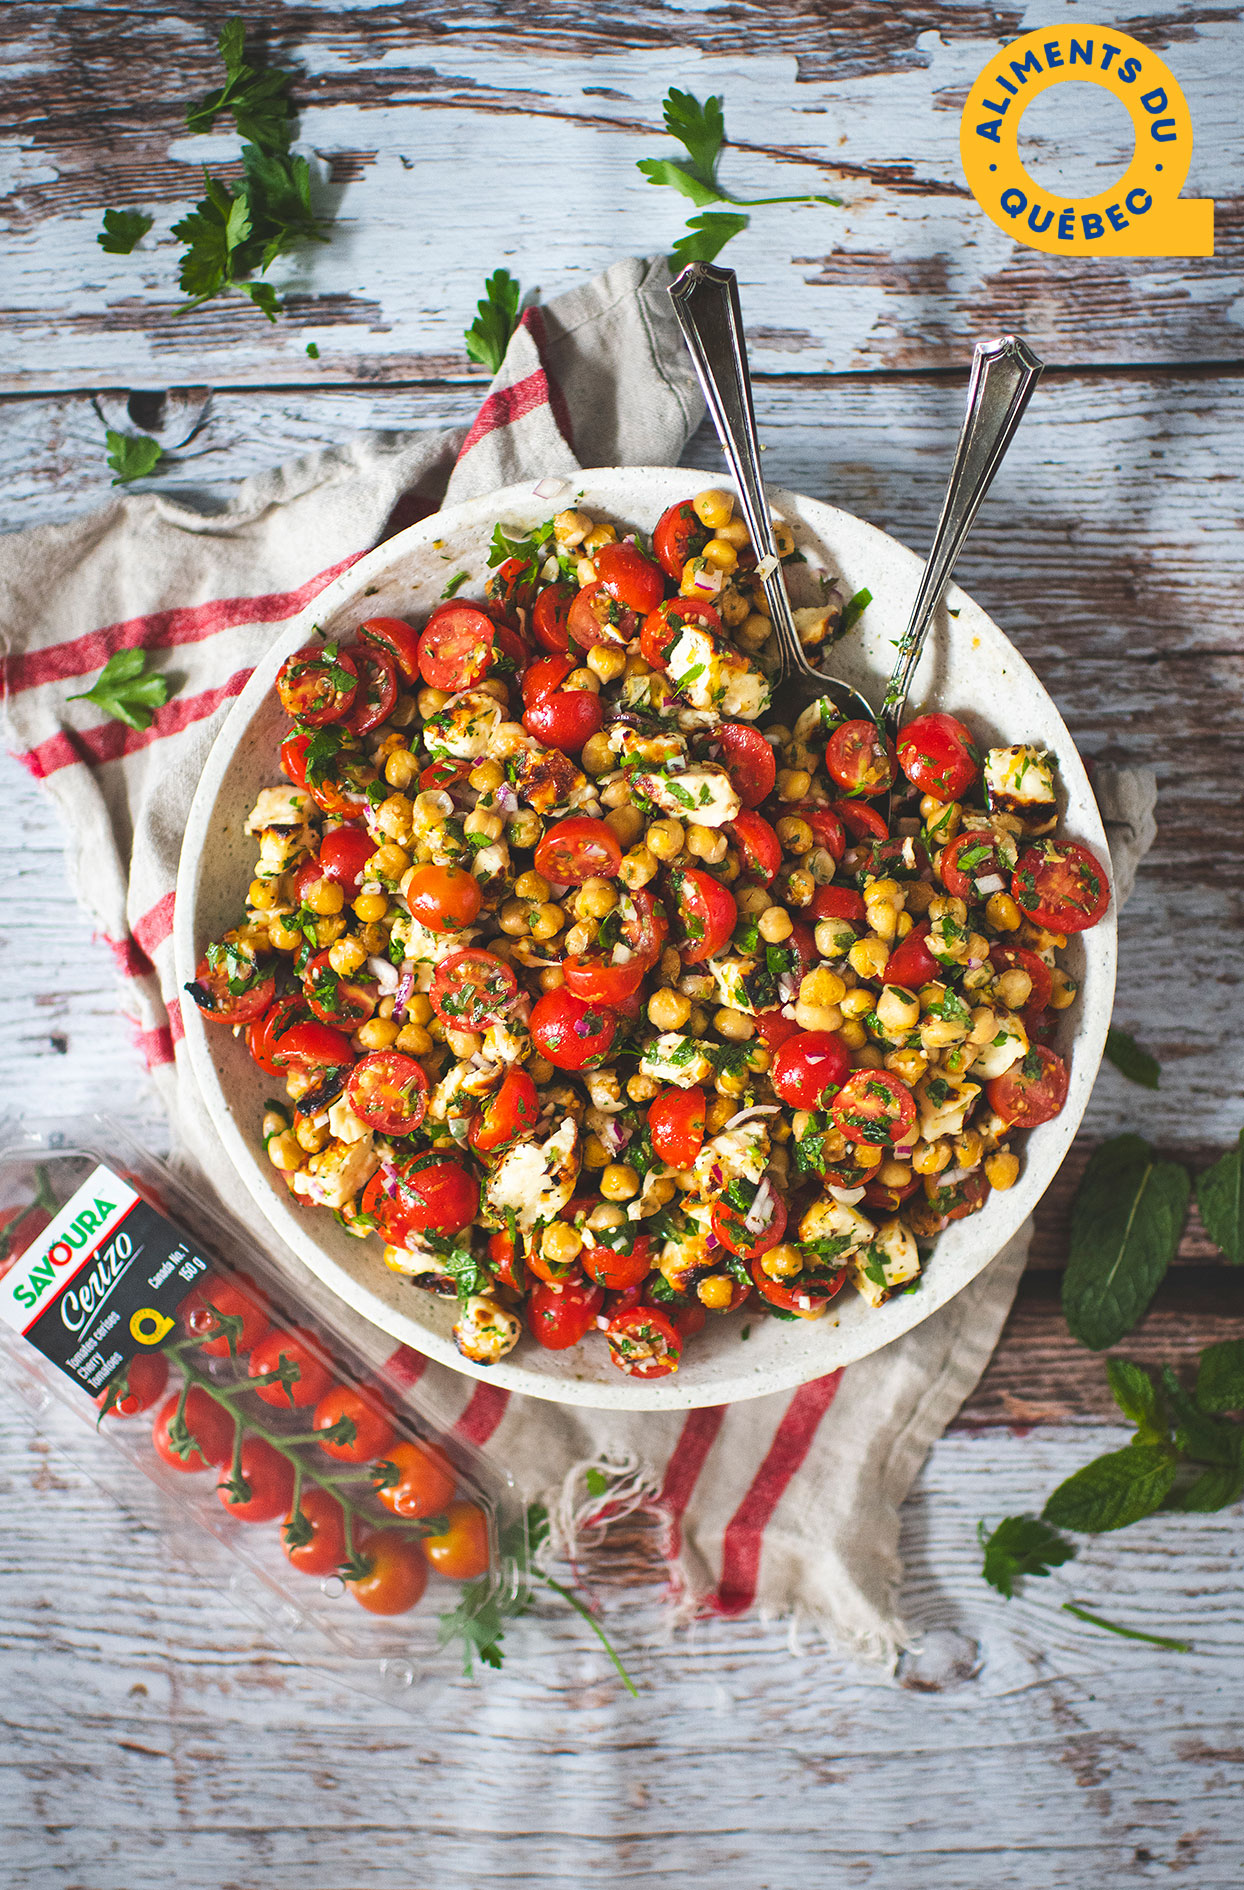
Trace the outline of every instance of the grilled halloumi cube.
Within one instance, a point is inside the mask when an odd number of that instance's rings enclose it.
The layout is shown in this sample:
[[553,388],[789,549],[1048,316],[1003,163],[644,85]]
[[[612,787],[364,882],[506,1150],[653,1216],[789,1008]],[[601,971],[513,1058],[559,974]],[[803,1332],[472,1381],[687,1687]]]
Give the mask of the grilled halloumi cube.
[[666,655],[666,671],[677,690],[698,710],[714,712],[724,719],[753,721],[761,714],[770,699],[770,686],[765,676],[739,652],[718,642],[708,630],[685,624]]
[[975,1057],[972,1064],[973,1074],[987,1080],[1000,1076],[1027,1052],[1029,1044],[1026,1032],[1020,1019],[1012,1016],[1001,1020],[997,1034]]
[[754,1015],[755,1007],[746,987],[746,980],[755,972],[757,959],[732,955],[724,958],[708,960],[707,968],[717,986],[720,1002],[724,1007]]
[[424,724],[424,737],[429,753],[435,758],[451,757],[465,759],[479,759],[487,753],[491,738],[503,719],[502,707],[492,696],[481,691],[466,690],[456,695],[436,714]]
[[292,1178],[293,1191],[331,1209],[341,1209],[359,1193],[380,1165],[369,1134],[353,1142],[332,1141],[322,1151],[310,1157],[306,1169],[295,1172]]
[[493,1062],[506,1065],[520,1063],[531,1051],[531,1038],[526,1026],[517,1018],[509,1022],[502,1021],[487,1028],[483,1036],[482,1054]]
[[1030,744],[991,748],[985,757],[984,776],[990,810],[995,813],[1007,813],[1020,818],[1027,833],[1038,834],[1052,831],[1058,820],[1052,761],[1046,752]]
[[610,729],[608,739],[610,747],[623,763],[633,760],[647,767],[679,766],[686,760],[686,740],[675,728],[654,734],[643,733],[624,724],[618,724]]
[[641,1055],[640,1072],[657,1080],[688,1088],[709,1082],[714,1077],[714,1067],[695,1038],[668,1031],[645,1046]]
[[446,1274],[444,1259],[428,1248],[412,1233],[402,1247],[385,1245],[382,1258],[387,1268],[407,1278],[424,1289],[445,1296],[456,1295],[456,1287],[451,1277]]
[[348,1101],[342,1095],[330,1106],[328,1112],[329,1129],[334,1138],[343,1143],[352,1143],[361,1140],[371,1133],[367,1125],[356,1116]]
[[479,1365],[488,1366],[496,1363],[514,1348],[521,1334],[521,1323],[517,1316],[488,1295],[470,1295],[452,1329],[455,1345],[463,1357]]
[[260,849],[253,876],[262,881],[276,880],[315,851],[318,833],[313,824],[317,811],[310,795],[301,789],[284,785],[262,790],[245,824],[246,834],[258,839]]
[[261,789],[254,807],[246,820],[244,830],[248,835],[254,836],[267,829],[300,827],[314,820],[318,813],[313,797],[306,790],[286,784]]
[[580,1166],[578,1125],[571,1116],[563,1120],[555,1132],[542,1143],[522,1142],[507,1150],[485,1186],[485,1202],[497,1222],[504,1226],[512,1213],[520,1230],[528,1235],[538,1222],[553,1221],[571,1201]]
[[920,1261],[915,1238],[896,1216],[881,1224],[871,1244],[853,1254],[849,1267],[849,1279],[872,1308],[880,1307],[901,1286],[919,1275]]
[[443,1122],[472,1114],[482,1097],[489,1095],[501,1081],[501,1069],[496,1063],[489,1063],[480,1067],[469,1061],[461,1061],[450,1065],[433,1089],[428,1102],[428,1114],[434,1121]]
[[721,1248],[709,1248],[712,1203],[686,1203],[684,1207],[686,1227],[671,1228],[658,1257],[658,1268],[668,1284],[677,1291],[686,1291],[694,1282],[696,1276],[710,1270],[721,1260]]
[[547,750],[536,742],[525,743],[514,755],[515,773],[514,785],[520,798],[543,814],[559,804],[572,805],[593,792],[587,778],[571,759],[557,749]]
[[924,1075],[915,1086],[915,1094],[920,1114],[919,1132],[922,1139],[932,1141],[942,1136],[960,1133],[963,1129],[966,1113],[981,1091],[979,1085],[939,1070]]
[[723,1131],[705,1142],[694,1162],[692,1172],[695,1192],[710,1200],[725,1192],[733,1180],[740,1179],[758,1186],[767,1167],[769,1156],[769,1136],[763,1121],[757,1119],[730,1130]]
[[875,1235],[876,1225],[855,1209],[827,1195],[813,1203],[805,1212],[799,1224],[799,1240],[805,1242],[842,1242],[837,1251],[844,1258],[869,1242]]
[[663,811],[685,821],[708,827],[718,827],[736,819],[741,811],[741,803],[726,771],[716,764],[705,762],[674,773],[636,771],[632,776],[632,790]]
[[452,956],[476,936],[473,928],[442,934],[425,927],[405,910],[400,910],[393,921],[392,936],[403,949],[406,959],[413,962],[416,988],[424,993],[431,988],[436,966],[442,958]]

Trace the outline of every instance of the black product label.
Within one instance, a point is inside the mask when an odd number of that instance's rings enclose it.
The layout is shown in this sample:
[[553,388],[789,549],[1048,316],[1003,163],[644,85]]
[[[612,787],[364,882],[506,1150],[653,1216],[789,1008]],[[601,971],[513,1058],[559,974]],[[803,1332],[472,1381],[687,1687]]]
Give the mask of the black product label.
[[174,1328],[174,1314],[196,1281],[206,1274],[210,1265],[190,1235],[141,1198],[129,1183],[102,1165],[91,1174],[37,1240],[0,1281],[0,1316],[93,1397],[138,1353],[162,1345]]

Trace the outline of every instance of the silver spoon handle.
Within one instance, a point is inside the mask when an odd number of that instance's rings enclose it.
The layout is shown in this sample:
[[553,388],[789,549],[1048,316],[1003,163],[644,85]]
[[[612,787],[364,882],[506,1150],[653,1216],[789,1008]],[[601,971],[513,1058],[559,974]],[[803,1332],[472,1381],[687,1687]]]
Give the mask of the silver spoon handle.
[[1005,336],[996,341],[978,344],[974,352],[966,411],[942,512],[906,631],[903,636],[882,706],[883,732],[895,740],[907,696],[933,615],[980,505],[1016,431],[1044,365],[1020,337]]
[[806,667],[781,569],[762,477],[737,278],[733,270],[698,260],[689,265],[670,288],[671,299],[720,441],[735,480],[745,520],[761,567],[768,569],[762,581],[779,644],[784,675]]

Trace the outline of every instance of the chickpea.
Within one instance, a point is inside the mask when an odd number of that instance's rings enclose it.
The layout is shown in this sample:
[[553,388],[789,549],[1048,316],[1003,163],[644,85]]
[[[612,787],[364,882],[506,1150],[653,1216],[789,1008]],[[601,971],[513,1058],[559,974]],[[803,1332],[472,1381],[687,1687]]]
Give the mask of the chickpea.
[[[599,683],[607,683],[617,680],[626,671],[626,653],[612,645],[602,644],[595,646],[588,651],[586,659],[587,666]],[[571,685],[573,678],[569,678],[566,687]]]
[[322,878],[310,883],[303,896],[303,903],[313,912],[321,916],[334,916],[341,911],[345,903],[343,890],[339,882]]
[[1012,968],[1005,971],[997,978],[995,987],[998,995],[1010,1010],[1020,1010],[1028,1001],[1032,992],[1032,979],[1028,973],[1018,968]]
[[425,722],[438,713],[450,699],[449,692],[430,687],[424,687],[418,692],[417,703],[420,718]]
[[560,547],[569,550],[579,547],[593,527],[593,522],[589,515],[579,509],[566,509],[556,515],[553,522],[554,538]]
[[890,1052],[885,1059],[885,1067],[892,1071],[910,1085],[914,1085],[926,1072],[929,1066],[928,1058],[920,1048],[903,1046]]
[[731,1305],[734,1295],[734,1284],[729,1274],[710,1275],[696,1284],[696,1292],[700,1303],[710,1310],[720,1311],[727,1310]]
[[617,542],[617,530],[611,523],[602,522],[594,525],[583,541],[583,551],[593,557],[605,544]]
[[708,1101],[705,1118],[706,1132],[711,1136],[720,1133],[736,1112],[734,1103],[725,1097],[715,1096]]
[[777,787],[779,799],[785,802],[796,802],[804,800],[811,789],[812,777],[805,768],[792,768],[779,771],[777,778]]
[[692,1010],[691,1000],[679,991],[663,988],[652,994],[648,1001],[647,1010],[649,1021],[660,1031],[680,1031],[690,1018]]
[[599,694],[601,685],[600,679],[590,667],[583,666],[575,669],[568,674],[561,688],[568,691],[572,690],[586,693]]
[[632,1200],[640,1191],[640,1179],[636,1170],[629,1164],[611,1162],[605,1167],[599,1182],[599,1191],[604,1199],[619,1202]]
[[1061,968],[1056,966],[1051,970],[1052,989],[1050,1003],[1055,1010],[1065,1009],[1074,1003],[1078,989],[1077,984]]
[[509,899],[501,906],[498,916],[498,922],[503,932],[512,937],[526,936],[529,932],[529,918],[532,910],[527,903],[517,899]]
[[1022,917],[1019,906],[1012,896],[1005,892],[996,892],[988,899],[985,910],[986,921],[996,931],[1013,931],[1018,929]]
[[508,818],[508,831],[510,842],[518,848],[527,849],[534,848],[543,833],[543,823],[539,815],[532,809],[519,809]]
[[354,902],[353,909],[357,917],[366,924],[377,923],[387,915],[389,901],[384,893],[366,894],[360,894]]
[[638,1073],[628,1079],[626,1087],[628,1098],[634,1103],[642,1103],[652,1100],[657,1093],[658,1085],[654,1079],[647,1075]]
[[594,1134],[590,1134],[584,1139],[582,1153],[583,1165],[588,1169],[603,1170],[610,1164],[611,1158],[602,1141]]
[[[584,745],[581,756],[581,762],[585,772],[594,776],[605,774],[614,768],[616,760],[610,745],[608,734],[603,731],[599,731],[588,738]],[[590,654],[597,653],[595,648]]]
[[514,888],[516,898],[531,900],[541,903],[549,899],[551,891],[550,883],[543,875],[534,870],[528,870],[517,877]]
[[933,1142],[918,1140],[912,1151],[911,1164],[915,1173],[924,1176],[934,1175],[943,1171],[951,1162],[951,1146],[947,1139],[941,1138]]
[[906,883],[905,887],[907,912],[912,913],[919,917],[926,913],[935,895],[933,888],[926,881],[914,880]]
[[540,971],[538,980],[541,990],[547,992],[561,988],[565,982],[565,976],[560,966],[549,966]]
[[625,885],[632,890],[642,888],[654,877],[659,863],[646,845],[641,845],[631,849],[622,859],[619,875]]
[[562,908],[555,903],[548,902],[539,904],[529,923],[530,934],[535,940],[546,941],[554,937],[561,928],[564,918]]
[[691,1011],[685,1026],[687,1033],[701,1039],[708,1032],[710,1021],[709,1013],[702,1004],[693,1001]]
[[769,1278],[779,1281],[795,1278],[803,1269],[803,1257],[798,1247],[792,1243],[781,1243],[765,1251],[761,1259],[762,1269]]
[[738,895],[737,902],[740,915],[746,919],[757,919],[774,903],[764,888],[748,886],[742,889]]
[[667,861],[674,859],[683,850],[685,834],[682,822],[672,818],[664,818],[653,822],[649,827],[645,843],[658,860]]
[[578,895],[577,908],[580,916],[587,919],[601,920],[616,907],[618,901],[616,890],[609,880],[600,876],[592,876],[582,884]]
[[1013,1186],[1019,1175],[1019,1162],[1017,1157],[1008,1150],[999,1150],[986,1157],[984,1164],[986,1176],[993,1190],[1006,1191]]
[[554,1066],[545,1057],[538,1055],[532,1055],[527,1059],[526,1068],[536,1085],[542,1086],[551,1081],[555,1073]]
[[861,986],[846,990],[839,1003],[844,1016],[853,1019],[861,1018],[869,1014],[874,1008],[875,997],[871,991]]
[[866,1069],[879,1070],[884,1068],[884,1056],[880,1048],[876,1044],[868,1043],[854,1054],[852,1061],[854,1069]]
[[412,864],[409,853],[401,846],[394,844],[386,844],[378,849],[367,864],[366,876],[393,882],[400,881]]
[[765,1044],[757,1039],[753,1039],[749,1043],[746,1060],[747,1068],[754,1073],[763,1074],[769,1070],[772,1060],[771,1053]]
[[692,500],[692,507],[701,524],[714,531],[730,522],[733,515],[734,499],[732,493],[719,489],[706,489]]
[[831,970],[821,967],[806,974],[801,981],[799,989],[799,1000],[810,1004],[827,1006],[839,1004],[847,994],[847,988],[843,980]]
[[340,977],[349,978],[366,963],[368,953],[356,939],[342,938],[331,946],[329,952],[329,960],[331,967]]
[[755,1035],[755,1026],[750,1016],[743,1012],[727,1007],[722,1007],[715,1012],[713,1019],[713,1024],[719,1035],[730,1041],[743,1042],[748,1040]]
[[771,633],[771,625],[768,619],[755,613],[748,613],[736,630],[736,640],[744,651],[754,653],[764,646]]
[[728,845],[727,836],[719,829],[706,827],[693,822],[686,829],[686,850],[691,855],[702,859],[708,864],[717,864],[724,860]]
[[956,802],[944,802],[931,795],[924,795],[921,801],[921,812],[930,841],[940,848],[957,835],[962,823],[962,806]]
[[399,1034],[399,1026],[390,1019],[374,1017],[359,1025],[358,1039],[363,1048],[369,1051],[386,1050],[394,1044]]
[[857,1018],[847,1017],[838,1027],[838,1033],[844,1043],[852,1050],[862,1049],[868,1040],[866,1029]]
[[[628,802],[612,806],[606,817],[606,824],[610,826],[624,849],[635,845],[643,831],[644,821],[639,809]],[[629,783],[619,783],[629,796]]]
[[298,1143],[292,1130],[286,1130],[268,1139],[267,1150],[268,1159],[274,1167],[283,1172],[290,1173],[297,1171],[301,1166],[304,1159],[304,1153]]
[[759,937],[767,943],[778,944],[792,935],[793,923],[787,910],[781,906],[774,905],[769,907],[760,914],[758,921]]
[[848,962],[859,977],[876,980],[881,978],[889,958],[889,951],[885,942],[874,935],[860,939],[848,952]]
[[965,1170],[969,1170],[979,1165],[983,1152],[983,1140],[979,1132],[973,1129],[967,1129],[954,1137],[953,1145],[958,1167]]
[[787,816],[778,820],[775,830],[778,838],[785,852],[800,857],[811,850],[814,837],[810,826],[807,821],[797,816]]
[[749,1074],[744,1070],[727,1070],[720,1071],[715,1080],[715,1087],[722,1096],[739,1097],[745,1093],[749,1084]]
[[554,1221],[543,1230],[541,1238],[541,1253],[546,1262],[555,1266],[569,1265],[577,1259],[583,1247],[583,1239],[579,1231],[565,1221]]
[[734,573],[738,564],[738,552],[735,546],[727,539],[715,536],[704,545],[702,556],[705,564],[711,568],[726,574]]
[[626,1225],[627,1217],[622,1208],[612,1203],[604,1202],[597,1205],[589,1215],[586,1225],[594,1232],[604,1232]]
[[785,897],[788,904],[801,908],[810,904],[815,895],[816,883],[812,875],[801,867],[787,873],[785,885]]
[[856,1165],[863,1168],[872,1168],[879,1167],[882,1161],[882,1152],[880,1148],[866,1143],[861,1143],[854,1146],[853,1154]]
[[901,1036],[916,1027],[920,1014],[919,999],[914,993],[895,984],[885,986],[878,997],[875,1009],[878,1020],[888,1035]]

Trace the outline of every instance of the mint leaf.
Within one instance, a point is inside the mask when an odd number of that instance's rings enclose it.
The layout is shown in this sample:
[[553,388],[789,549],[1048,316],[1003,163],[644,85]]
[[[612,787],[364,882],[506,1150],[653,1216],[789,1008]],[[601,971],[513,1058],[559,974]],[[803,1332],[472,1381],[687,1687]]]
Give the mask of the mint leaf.
[[1203,1410],[1214,1413],[1244,1410],[1244,1340],[1230,1340],[1211,1345],[1202,1352],[1199,1364],[1196,1391],[1197,1401]]
[[1158,1444],[1134,1444],[1094,1460],[1060,1484],[1048,1499],[1041,1515],[1056,1527],[1083,1533],[1102,1533],[1130,1525],[1155,1512],[1167,1498],[1175,1480],[1177,1460],[1169,1446]]
[[1104,1055],[1129,1081],[1153,1090],[1159,1089],[1160,1065],[1150,1052],[1143,1049],[1126,1030],[1112,1026],[1108,1030]]
[[154,709],[164,705],[168,696],[168,684],[163,676],[145,673],[146,652],[139,648],[119,651],[110,659],[91,690],[71,696],[67,700],[90,700],[106,714],[137,731],[145,730],[152,722]]
[[1216,1163],[1196,1178],[1196,1196],[1201,1218],[1210,1237],[1233,1265],[1244,1265],[1244,1129],[1235,1148],[1230,1150]]
[[113,254],[131,254],[138,241],[153,227],[153,218],[147,214],[126,210],[105,209],[103,220],[103,228],[96,238],[98,244],[105,252]]
[[1076,1555],[1076,1548],[1043,1520],[1029,1516],[1012,1516],[1004,1519],[986,1540],[983,1523],[977,1527],[984,1551],[983,1578],[1008,1599],[1014,1595],[1016,1580],[1025,1575],[1044,1577]]
[[1242,1446],[1231,1463],[1210,1466],[1178,1497],[1178,1505],[1185,1512],[1212,1513],[1236,1504],[1244,1493],[1244,1433],[1238,1433]]
[[1165,1440],[1167,1433],[1158,1392],[1148,1372],[1141,1366],[1123,1358],[1109,1358],[1107,1362],[1107,1373],[1111,1391],[1117,1405],[1136,1427],[1142,1442]]
[[499,269],[486,279],[484,297],[477,303],[477,318],[463,334],[468,357],[494,374],[499,370],[509,342],[518,324],[522,285],[505,269]]
[[1126,1335],[1145,1312],[1176,1251],[1184,1222],[1190,1190],[1189,1176],[1181,1164],[1157,1160],[1148,1144],[1135,1135],[1123,1135],[1103,1144],[1091,1157],[1072,1206],[1069,1262],[1063,1277],[1062,1304],[1070,1332],[1093,1350],[1103,1350]]
[[144,435],[125,435],[108,428],[105,438],[108,451],[106,463],[115,474],[112,485],[124,484],[152,475],[162,457],[163,449],[155,439]]
[[836,638],[846,634],[854,625],[867,607],[873,600],[871,591],[863,587],[852,595],[844,607],[836,633]]

